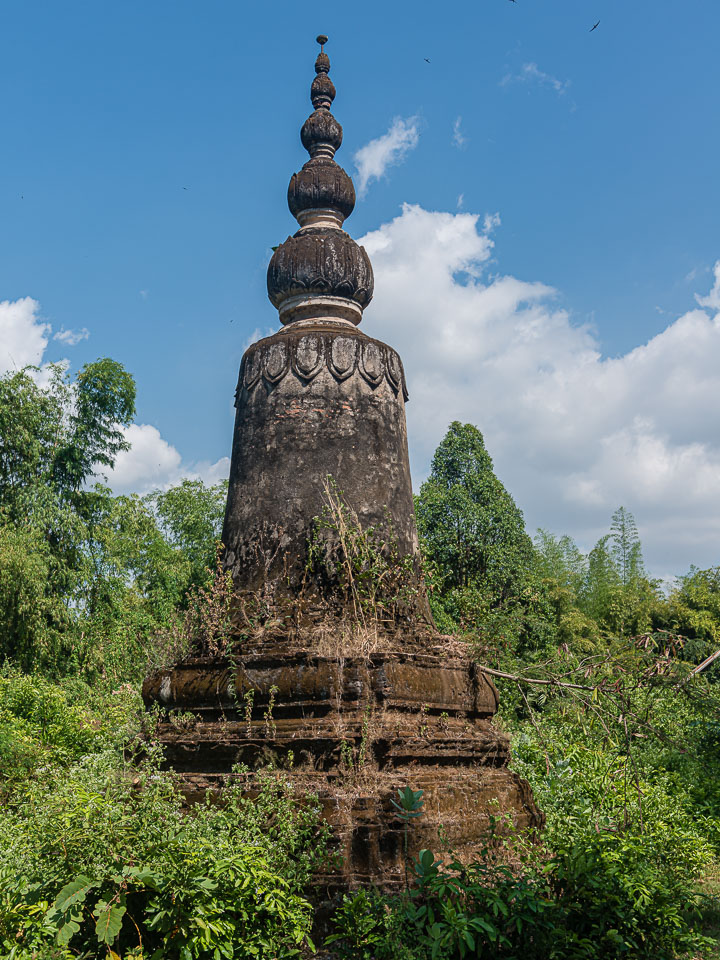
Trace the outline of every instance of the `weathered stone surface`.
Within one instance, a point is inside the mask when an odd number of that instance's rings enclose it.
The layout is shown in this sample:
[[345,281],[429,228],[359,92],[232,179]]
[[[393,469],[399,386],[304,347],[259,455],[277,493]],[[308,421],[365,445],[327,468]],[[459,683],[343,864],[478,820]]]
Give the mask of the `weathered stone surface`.
[[314,295],[341,298],[352,301],[362,310],[372,299],[374,287],[373,272],[367,252],[344,231],[335,227],[321,228],[306,226],[279,246],[273,255],[268,268],[267,285],[269,299],[279,310],[291,298]]
[[[345,866],[327,882],[346,886],[369,881],[390,888],[404,876],[403,827],[390,800],[402,786],[425,790],[425,811],[412,828],[410,850],[437,846],[439,830],[461,856],[471,856],[481,846],[491,816],[508,818],[518,827],[538,827],[542,821],[526,782],[508,769],[509,742],[491,723],[499,701],[493,683],[477,666],[453,649],[444,656],[442,637],[434,652],[411,651],[412,643],[385,649],[366,656],[327,657],[300,650],[277,639],[240,651],[234,661],[193,659],[147,678],[142,692],[147,703],[161,704],[170,712],[157,729],[170,763],[181,776],[188,800],[201,799],[208,790],[220,793],[236,763],[254,769],[270,764],[289,771],[300,788],[317,794],[335,835]],[[250,793],[253,788],[253,773],[242,774]]]
[[335,211],[341,223],[352,213],[355,203],[355,192],[351,177],[334,161],[326,161],[309,160],[300,171],[292,176],[288,189],[288,204],[292,215],[299,219],[305,211],[328,209]]
[[303,145],[313,158],[319,154],[327,153],[330,158],[340,148],[343,138],[343,128],[327,108],[319,108],[314,111],[305,122],[301,130],[301,138]]
[[[325,503],[324,487],[329,474],[364,528],[374,526],[392,536],[401,555],[417,555],[418,544],[411,486],[404,407],[406,382],[398,353],[347,324],[311,324],[293,324],[249,348],[242,362],[236,398],[237,409],[223,541],[226,547],[225,562],[238,589],[288,596],[298,594],[304,581],[308,539]],[[424,599],[419,598],[422,617],[427,615]]]

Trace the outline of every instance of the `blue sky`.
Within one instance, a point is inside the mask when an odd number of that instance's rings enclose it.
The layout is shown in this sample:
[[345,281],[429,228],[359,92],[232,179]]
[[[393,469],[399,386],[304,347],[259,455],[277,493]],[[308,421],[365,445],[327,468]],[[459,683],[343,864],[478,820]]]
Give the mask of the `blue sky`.
[[[346,227],[374,253],[377,293],[362,328],[394,344],[404,357],[411,389],[408,417],[415,482],[426,473],[430,454],[451,419],[472,420],[484,432],[499,472],[525,512],[529,524],[571,533],[590,546],[620,502],[635,512],[653,571],[664,574],[718,562],[720,435],[712,406],[719,384],[706,364],[718,355],[713,266],[720,257],[717,96],[720,88],[720,7],[712,0],[622,3],[618,0],[477,0],[471,3],[335,4],[325,10],[284,2],[261,5],[227,1],[27,2],[2,7],[0,77],[5,142],[0,161],[0,301],[32,300],[5,331],[5,365],[68,358],[73,369],[101,355],[120,359],[138,380],[138,423],[156,428],[142,436],[146,459],[118,479],[118,488],[145,487],[185,472],[218,475],[231,446],[233,392],[242,351],[254,333],[276,327],[276,314],[265,296],[265,271],[271,248],[295,229],[284,199],[288,178],[305,160],[298,131],[308,112],[316,33],[327,33],[344,144],[336,159],[358,179],[355,154],[402,123],[415,145],[395,156],[379,147],[384,175],[372,181]],[[617,407],[602,421],[566,385],[591,353],[589,402],[603,407],[608,390]],[[528,323],[542,330],[535,361],[502,346],[527,337]],[[432,291],[412,267],[430,249],[439,268]],[[564,409],[562,422],[532,422],[527,410],[540,405]],[[501,278],[514,280],[513,295],[485,314],[490,295],[511,289]],[[705,297],[707,322],[676,322],[698,308]],[[436,330],[445,337],[441,371],[433,354]],[[580,434],[589,442],[583,463],[573,459]],[[57,333],[88,330],[85,340],[51,339]],[[463,345],[485,331],[469,353]]]

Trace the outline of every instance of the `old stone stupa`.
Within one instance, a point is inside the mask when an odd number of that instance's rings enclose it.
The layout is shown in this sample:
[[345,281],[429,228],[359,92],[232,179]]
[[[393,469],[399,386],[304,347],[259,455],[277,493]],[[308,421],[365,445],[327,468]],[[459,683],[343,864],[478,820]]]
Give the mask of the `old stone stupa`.
[[[410,829],[410,851],[439,848],[438,831],[461,858],[477,851],[492,816],[508,815],[521,828],[542,823],[528,784],[508,768],[509,738],[492,726],[499,699],[492,681],[466,656],[463,644],[435,632],[421,581],[404,408],[408,399],[402,362],[393,348],[364,334],[357,328],[373,295],[373,272],[367,253],[342,229],[355,204],[354,183],[333,157],[342,143],[342,128],[330,111],[336,93],[322,35],[311,88],[313,111],[301,129],[301,141],[311,158],[290,180],[287,203],[301,228],[274,251],[268,270],[268,295],[279,314],[281,330],[247,348],[240,367],[228,498],[223,535],[225,569],[231,573],[236,598],[231,647],[202,651],[146,678],[144,700],[165,709],[158,729],[170,764],[178,771],[191,801],[223,787],[236,764],[246,765],[249,792],[254,770],[270,762],[319,798],[337,839],[344,864],[335,880],[339,886],[370,882],[390,888],[404,875],[404,825],[391,801],[402,787],[425,791],[423,811]],[[352,543],[364,545],[363,531],[384,559],[376,566],[385,590],[353,580]],[[173,723],[173,710],[195,715],[192,724]]]

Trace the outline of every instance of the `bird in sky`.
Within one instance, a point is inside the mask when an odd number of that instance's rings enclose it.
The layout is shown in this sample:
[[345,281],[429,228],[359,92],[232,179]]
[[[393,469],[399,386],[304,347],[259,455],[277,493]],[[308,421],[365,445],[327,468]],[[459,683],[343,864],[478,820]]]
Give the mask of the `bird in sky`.
[[515,0],[511,0],[509,1],[514,3],[517,1]]
[[428,58],[424,58],[425,62],[429,64],[431,62]]
[[187,191],[189,189],[185,186],[184,185],[182,189]]
[[590,30],[589,32],[593,32],[599,25],[600,21],[597,21]]

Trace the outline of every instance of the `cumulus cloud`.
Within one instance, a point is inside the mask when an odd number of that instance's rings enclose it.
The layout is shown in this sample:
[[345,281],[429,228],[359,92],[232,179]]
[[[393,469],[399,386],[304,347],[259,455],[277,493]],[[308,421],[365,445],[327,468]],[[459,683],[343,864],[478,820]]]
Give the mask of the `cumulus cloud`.
[[374,180],[382,177],[389,166],[401,163],[409,151],[415,148],[419,141],[419,121],[417,117],[404,118],[396,117],[386,133],[363,146],[355,153],[353,158],[357,171],[358,194],[362,197],[366,195],[369,184]]
[[696,300],[700,306],[713,310],[720,311],[720,260],[715,263],[713,272],[714,276],[714,285],[708,296],[704,297],[696,295]]
[[125,436],[131,446],[129,450],[120,452],[113,469],[102,476],[116,494],[129,493],[143,494],[156,489],[166,489],[178,483],[183,479],[202,479],[205,483],[213,484],[229,475],[229,458],[225,457],[214,463],[203,461],[192,463],[184,462],[178,450],[164,439],[157,427],[147,424],[132,424],[124,430]]
[[83,328],[79,331],[62,329],[53,335],[53,340],[59,341],[68,345],[69,346],[74,346],[83,340],[88,339],[90,334],[88,328]]
[[573,323],[550,286],[493,272],[493,237],[500,219],[463,213],[433,212],[405,204],[400,215],[361,239],[373,260],[376,293],[363,325],[367,332],[391,342],[403,355],[409,383],[408,423],[416,484],[426,474],[432,452],[453,419],[475,423],[482,430],[499,474],[526,513],[529,528],[540,526],[575,536],[585,548],[606,530],[611,512],[622,504],[635,513],[651,567],[661,573],[684,572],[691,562],[706,566],[720,561],[720,420],[716,412],[720,384],[720,262],[716,265],[713,292],[699,298],[699,307],[681,316],[654,338],[619,357],[605,357],[591,328]]
[[534,62],[530,62],[522,65],[520,72],[516,74],[509,73],[504,76],[501,82],[501,86],[505,86],[513,83],[533,83],[551,88],[559,95],[564,95],[567,91],[570,85],[570,80],[561,80],[539,69],[538,64]]
[[[226,456],[215,462],[185,462],[176,448],[165,440],[156,427],[146,424],[133,424],[123,431],[132,448],[119,454],[113,470],[97,479],[105,479],[116,493],[145,492],[158,488],[167,488],[184,478],[201,479],[208,483],[215,483],[229,475],[229,460]],[[41,368],[34,376],[40,387],[45,386],[49,378],[49,367],[43,360],[52,332],[52,326],[41,318],[39,302],[29,296],[13,302],[7,301],[0,302],[0,375],[31,365]],[[62,329],[51,338],[72,347],[89,336],[89,331],[84,328],[78,331]]]
[[181,466],[181,454],[163,438],[157,428],[148,424],[132,424],[124,430],[126,440],[131,444],[130,449],[119,453],[113,469],[107,476],[109,484],[118,492],[144,492],[152,488],[165,486],[169,477],[179,476]]
[[[43,363],[44,355],[49,343],[53,328],[41,315],[39,302],[30,297],[26,297],[13,301],[0,301],[0,375],[29,366],[35,366],[41,368],[33,374],[40,386],[48,382],[50,372],[48,365]],[[71,347],[90,336],[87,328],[77,331],[62,329],[53,335],[51,339]],[[67,365],[64,359],[61,363]]]
[[7,300],[0,302],[0,374],[20,369],[28,365],[40,365],[51,333],[51,326],[40,317],[40,304],[28,296],[13,302]]

